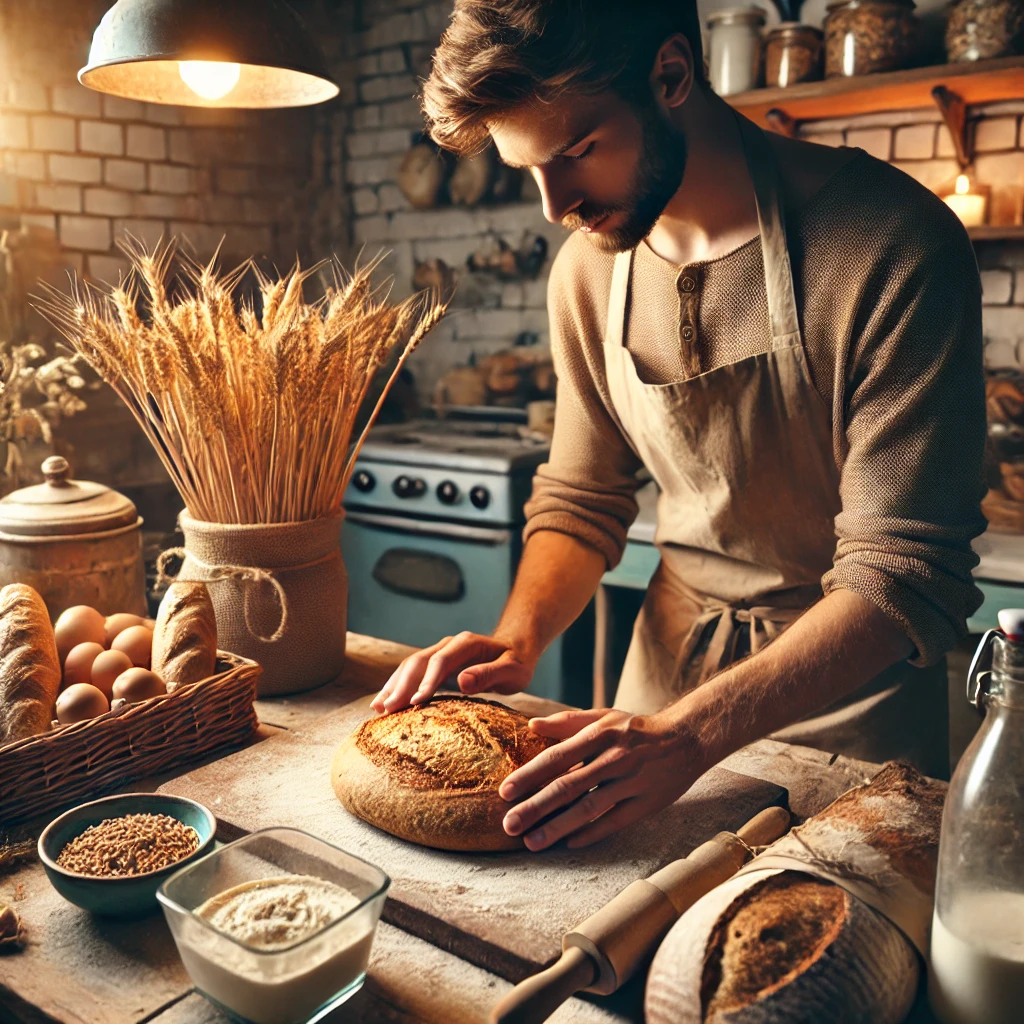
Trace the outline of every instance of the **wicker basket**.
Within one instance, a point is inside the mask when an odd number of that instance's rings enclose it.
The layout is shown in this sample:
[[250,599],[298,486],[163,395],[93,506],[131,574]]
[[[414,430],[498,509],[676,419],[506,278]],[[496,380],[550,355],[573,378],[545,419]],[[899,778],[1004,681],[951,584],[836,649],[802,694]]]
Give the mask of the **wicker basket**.
[[216,749],[242,745],[259,725],[253,705],[260,665],[227,652],[218,652],[217,674],[205,680],[178,688],[173,692],[112,710],[104,715],[0,746],[0,827],[34,817],[59,806],[96,796],[130,781],[152,775],[193,760]]

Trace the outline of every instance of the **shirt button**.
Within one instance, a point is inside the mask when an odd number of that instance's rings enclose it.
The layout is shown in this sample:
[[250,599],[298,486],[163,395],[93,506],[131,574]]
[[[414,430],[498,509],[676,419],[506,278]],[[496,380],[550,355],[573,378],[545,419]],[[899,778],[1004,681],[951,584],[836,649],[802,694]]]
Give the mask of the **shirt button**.
[[687,326],[683,328],[682,332],[681,332],[683,340],[687,341],[691,341],[694,336],[694,331],[692,327]]
[[691,277],[687,276],[680,279],[679,286],[682,291],[686,293],[691,293],[695,290],[696,284],[695,280]]

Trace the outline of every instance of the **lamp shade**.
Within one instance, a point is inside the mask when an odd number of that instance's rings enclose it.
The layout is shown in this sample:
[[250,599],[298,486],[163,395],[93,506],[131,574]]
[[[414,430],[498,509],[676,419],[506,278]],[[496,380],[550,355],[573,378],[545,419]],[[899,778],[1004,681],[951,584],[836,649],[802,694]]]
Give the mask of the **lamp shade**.
[[340,92],[327,71],[323,56],[297,13],[283,0],[118,0],[102,19],[93,36],[88,63],[77,75],[83,85],[108,94],[155,103],[211,107],[264,108],[297,106],[324,102]]

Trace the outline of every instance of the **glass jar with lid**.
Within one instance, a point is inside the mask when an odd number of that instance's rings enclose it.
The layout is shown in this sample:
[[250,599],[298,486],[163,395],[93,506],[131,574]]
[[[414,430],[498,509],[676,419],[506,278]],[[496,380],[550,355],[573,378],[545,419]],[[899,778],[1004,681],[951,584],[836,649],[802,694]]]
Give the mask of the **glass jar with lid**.
[[939,1019],[947,1024],[1010,1024],[1019,1021],[1024,998],[1024,732],[1024,610],[1014,609],[999,612],[1000,630],[990,630],[982,640],[968,674],[968,700],[986,710],[983,724],[958,764],[950,784],[942,820],[931,943],[930,999]]
[[828,6],[824,24],[826,57],[826,77],[852,76],[897,70],[907,66],[914,57],[918,40],[918,21],[914,13],[915,0],[833,0]]
[[765,46],[765,77],[767,87],[786,87],[805,82],[819,80],[822,76],[823,32],[814,26],[793,22],[787,22],[779,25],[768,34]]
[[766,13],[763,8],[752,6],[721,10],[711,15],[708,20],[711,88],[720,96],[726,96],[754,89],[760,84],[763,51],[762,31],[766,22]]
[[949,62],[964,62],[999,58],[1024,53],[1024,0],[956,0],[949,8],[946,30],[946,49]]

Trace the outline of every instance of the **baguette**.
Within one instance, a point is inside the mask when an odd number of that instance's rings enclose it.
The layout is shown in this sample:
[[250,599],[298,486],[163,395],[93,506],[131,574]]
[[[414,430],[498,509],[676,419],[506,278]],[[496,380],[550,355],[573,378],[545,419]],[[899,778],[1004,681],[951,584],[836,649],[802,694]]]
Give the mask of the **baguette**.
[[217,634],[215,613],[206,584],[195,581],[175,581],[170,585],[161,602],[154,630],[151,666],[153,671],[165,681],[169,694],[178,687],[202,681],[214,675],[216,670]]
[[498,795],[499,784],[553,742],[530,732],[526,715],[498,702],[453,696],[437,698],[429,703],[365,721],[335,752],[330,775],[335,793],[347,810],[373,825],[409,841],[439,849],[463,851],[496,851],[523,848],[523,838],[506,835],[501,823],[510,805]]
[[11,584],[0,589],[0,744],[43,733],[49,730],[61,681],[61,672],[54,633],[43,598],[32,588],[23,584]]

